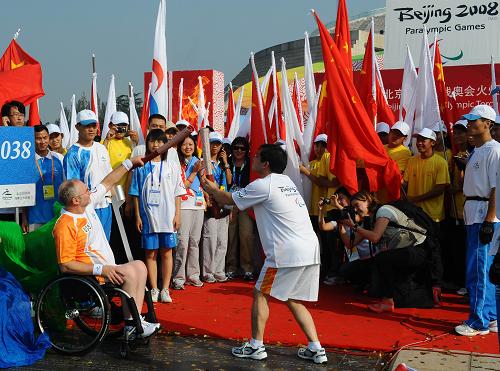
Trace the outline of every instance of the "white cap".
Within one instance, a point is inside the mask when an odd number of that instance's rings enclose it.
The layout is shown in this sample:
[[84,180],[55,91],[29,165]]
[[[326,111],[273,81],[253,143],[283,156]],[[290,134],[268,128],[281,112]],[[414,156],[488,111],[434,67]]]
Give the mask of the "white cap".
[[324,142],[326,144],[328,141],[328,136],[325,134],[320,134],[314,139],[314,143],[320,142]]
[[468,120],[458,120],[458,122],[457,120],[453,126],[454,127],[458,126],[462,126],[463,128],[467,129],[468,122],[466,121]]
[[48,130],[50,136],[53,133],[61,133],[61,131],[58,125],[52,124],[47,124],[46,126]]
[[129,119],[127,115],[123,112],[119,111],[116,111],[111,115],[110,122],[116,125],[121,124],[129,124]]
[[84,125],[97,124],[97,117],[96,115],[93,111],[86,109],[79,112],[78,112],[76,120],[78,124]]
[[494,122],[496,121],[496,113],[494,109],[490,106],[485,104],[481,104],[483,105],[478,105],[473,108],[469,113],[462,116],[465,119],[471,121],[478,120],[476,119],[483,118],[488,119]]
[[378,122],[376,126],[376,132],[379,133],[389,133],[390,129],[389,125],[387,123],[383,122]]
[[500,124],[500,115],[497,115],[495,121],[496,124]]
[[446,126],[442,120],[439,120],[432,128],[432,130],[435,132],[439,132],[444,131],[442,132],[447,133],[447,129]]
[[176,127],[181,126],[190,126],[190,123],[187,121],[183,119],[179,120],[175,123],[175,125]]
[[410,128],[408,124],[406,122],[402,121],[397,121],[391,128],[391,130],[397,130],[401,132],[404,136],[407,136],[410,132]]
[[413,135],[415,136],[419,136],[430,139],[436,141],[436,135],[434,131],[428,128],[424,128],[418,133]]
[[222,142],[224,143],[222,144],[227,144],[231,145],[232,142],[230,138],[223,138]]
[[217,142],[223,143],[223,138],[221,134],[215,131],[210,133],[209,134],[209,141],[210,143]]

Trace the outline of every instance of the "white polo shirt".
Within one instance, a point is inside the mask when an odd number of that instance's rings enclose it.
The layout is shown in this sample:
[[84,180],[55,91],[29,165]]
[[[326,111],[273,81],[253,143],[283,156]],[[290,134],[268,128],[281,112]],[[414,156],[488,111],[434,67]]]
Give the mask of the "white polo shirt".
[[266,265],[277,268],[306,266],[320,263],[319,243],[312,226],[306,205],[295,184],[285,175],[273,173],[261,179],[255,180],[246,187],[233,193],[232,197],[237,207],[242,210],[253,206],[259,234],[266,257]]
[[[490,194],[492,188],[496,187],[497,183],[497,175],[500,165],[500,144],[494,140],[491,140],[479,147],[476,147],[468,161],[465,172],[463,188],[463,194],[470,197],[475,196],[489,198]],[[486,216],[488,206],[488,202],[484,201],[475,201],[471,200],[465,202],[464,209],[464,221],[466,225],[470,225],[483,222]],[[500,221],[496,217],[495,222]]]

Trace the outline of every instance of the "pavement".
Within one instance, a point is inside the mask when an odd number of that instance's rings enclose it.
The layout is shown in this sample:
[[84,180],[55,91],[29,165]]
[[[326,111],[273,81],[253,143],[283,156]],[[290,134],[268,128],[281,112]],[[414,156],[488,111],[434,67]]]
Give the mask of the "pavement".
[[404,363],[409,367],[419,371],[447,371],[451,370],[456,371],[481,370],[500,370],[500,354],[488,354],[457,351],[417,348],[409,350],[403,350],[398,353],[389,365],[389,370],[395,370],[399,364]]
[[119,354],[120,344],[116,341],[106,341],[99,345],[94,351],[82,356],[67,356],[48,351],[44,359],[31,366],[22,368],[26,370],[121,370],[174,370],[178,371],[189,370],[215,370],[219,371],[260,370],[292,371],[297,370],[305,371],[320,370],[381,370],[385,367],[386,357],[378,353],[350,352],[334,350],[327,350],[328,361],[327,365],[317,365],[297,357],[297,348],[278,346],[267,346],[268,359],[261,361],[234,358],[230,352],[231,347],[237,345],[234,341],[199,337],[184,337],[159,333],[151,339],[149,346],[140,346],[130,353],[127,359],[122,359]]

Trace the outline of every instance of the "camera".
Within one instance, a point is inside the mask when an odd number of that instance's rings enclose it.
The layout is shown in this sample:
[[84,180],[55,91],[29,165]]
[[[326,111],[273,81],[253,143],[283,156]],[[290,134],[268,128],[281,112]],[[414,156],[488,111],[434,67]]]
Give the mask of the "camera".
[[320,200],[320,204],[321,206],[330,205],[331,203],[331,199],[327,197],[328,198],[324,198]]
[[325,219],[326,222],[343,220],[345,219],[349,219],[349,216],[354,222],[355,220],[356,212],[354,208],[352,206],[348,206],[342,209],[333,209],[327,212]]
[[123,134],[127,135],[128,133],[128,125],[116,125],[116,132],[119,134]]

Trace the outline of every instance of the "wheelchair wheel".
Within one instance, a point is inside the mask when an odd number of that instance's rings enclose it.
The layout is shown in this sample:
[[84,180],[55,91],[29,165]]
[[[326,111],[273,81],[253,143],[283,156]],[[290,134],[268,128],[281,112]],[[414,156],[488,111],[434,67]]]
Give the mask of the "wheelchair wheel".
[[110,320],[109,304],[106,295],[98,283],[89,278],[82,276],[60,276],[51,281],[41,292],[36,303],[36,323],[40,331],[48,334],[54,350],[60,353],[74,355],[84,354],[95,348],[107,334]]

